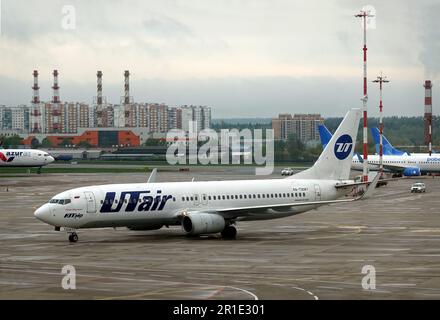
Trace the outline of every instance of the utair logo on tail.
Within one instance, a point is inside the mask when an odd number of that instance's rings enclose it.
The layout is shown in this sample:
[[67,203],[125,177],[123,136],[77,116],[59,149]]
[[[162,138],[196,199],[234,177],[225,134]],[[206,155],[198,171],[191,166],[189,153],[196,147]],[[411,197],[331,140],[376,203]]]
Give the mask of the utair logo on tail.
[[[1,160],[5,162],[11,162],[13,161],[15,157],[12,156],[12,157],[7,157],[3,154],[5,153],[0,152],[0,160]],[[9,154],[7,155],[9,156]]]
[[353,141],[350,135],[346,134],[344,134],[338,138],[335,144],[334,149],[335,156],[340,160],[343,160],[347,158],[350,154],[353,147]]

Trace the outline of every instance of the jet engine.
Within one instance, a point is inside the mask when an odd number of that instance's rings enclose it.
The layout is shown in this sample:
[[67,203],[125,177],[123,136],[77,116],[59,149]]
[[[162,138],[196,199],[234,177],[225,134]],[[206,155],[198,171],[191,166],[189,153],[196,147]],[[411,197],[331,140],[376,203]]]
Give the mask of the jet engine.
[[416,167],[408,167],[407,169],[406,167],[402,174],[405,176],[420,176],[421,174],[421,172],[420,168]]
[[225,225],[225,221],[223,217],[219,214],[203,213],[190,213],[183,218],[182,223],[182,227],[185,232],[190,235],[195,235],[216,233],[224,231]]

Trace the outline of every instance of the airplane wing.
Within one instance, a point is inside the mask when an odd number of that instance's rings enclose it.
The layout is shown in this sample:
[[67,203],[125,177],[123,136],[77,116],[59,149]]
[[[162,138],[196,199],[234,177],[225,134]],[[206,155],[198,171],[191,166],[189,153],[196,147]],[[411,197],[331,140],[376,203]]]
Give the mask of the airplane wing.
[[399,171],[403,171],[407,168],[406,166],[385,164],[384,163],[383,167],[390,170]]

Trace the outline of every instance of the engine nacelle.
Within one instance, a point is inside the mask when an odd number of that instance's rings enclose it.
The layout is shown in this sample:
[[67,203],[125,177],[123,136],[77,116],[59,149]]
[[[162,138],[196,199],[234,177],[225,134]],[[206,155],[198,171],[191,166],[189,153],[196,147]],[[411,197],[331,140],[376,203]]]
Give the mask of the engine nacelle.
[[407,167],[409,168],[405,168],[405,170],[401,173],[405,176],[419,176],[421,175],[421,171],[420,168],[416,167]]
[[204,213],[192,213],[185,216],[182,221],[182,227],[184,231],[188,234],[192,235],[209,234],[221,232],[225,227],[225,222],[224,218],[220,215],[216,214]]

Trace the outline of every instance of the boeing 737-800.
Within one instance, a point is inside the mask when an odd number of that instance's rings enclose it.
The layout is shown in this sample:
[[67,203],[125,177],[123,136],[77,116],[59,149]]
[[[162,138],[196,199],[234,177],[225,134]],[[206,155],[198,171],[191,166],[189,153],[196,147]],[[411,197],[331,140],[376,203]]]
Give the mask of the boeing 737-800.
[[[434,154],[431,155],[427,154],[413,154],[401,153],[403,154],[387,155],[383,155],[383,167],[386,172],[400,173],[404,176],[419,176],[423,174],[440,172],[440,154]],[[378,171],[380,168],[380,155],[368,155],[368,166],[370,171]],[[319,131],[322,144],[324,148],[328,142],[332,137],[332,135],[324,125],[319,125]],[[358,171],[363,171],[363,155],[355,154],[352,160],[352,169]]]
[[32,149],[0,149],[0,167],[36,167],[40,168],[53,162],[55,159],[46,152],[40,150]]
[[[317,161],[311,168],[284,179],[189,182],[153,183],[155,171],[147,183],[127,184],[117,184],[83,187],[66,191],[56,195],[47,203],[38,208],[34,214],[37,219],[53,226],[59,231],[62,226],[69,234],[69,240],[74,243],[79,239],[74,229],[87,228],[124,227],[134,230],[151,230],[172,225],[181,225],[184,232],[189,235],[197,235],[221,233],[224,238],[235,238],[236,234],[235,223],[239,221],[274,219],[294,215],[314,209],[322,205],[359,200],[361,197],[340,199],[356,185],[364,184],[348,181],[353,153],[360,117],[360,109],[353,109],[347,113],[333,137]],[[376,177],[362,197],[369,196],[377,181]]]

